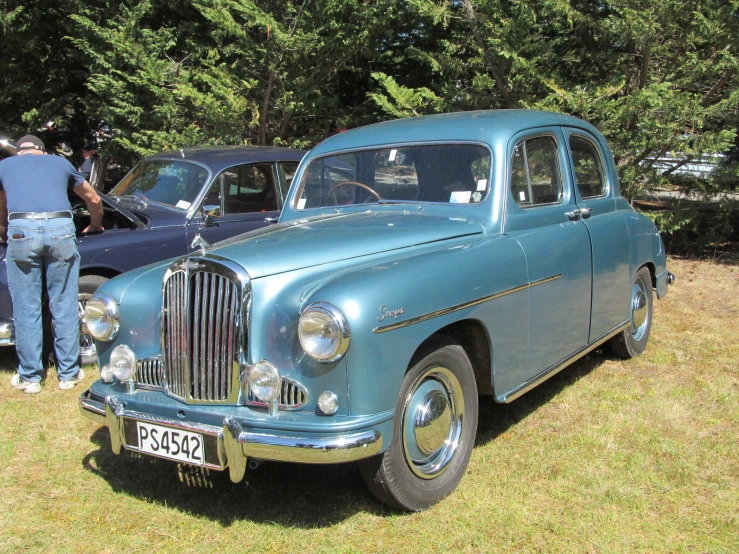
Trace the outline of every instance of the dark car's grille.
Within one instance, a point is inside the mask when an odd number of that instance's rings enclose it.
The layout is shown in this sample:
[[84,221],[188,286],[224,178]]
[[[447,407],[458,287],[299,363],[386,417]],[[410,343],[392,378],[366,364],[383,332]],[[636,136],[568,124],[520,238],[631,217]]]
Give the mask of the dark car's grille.
[[136,381],[136,386],[147,388],[163,388],[163,372],[161,358],[148,358],[146,359],[137,360]]
[[241,286],[236,280],[226,276],[227,272],[211,261],[205,264],[201,261],[194,264],[195,270],[187,266],[171,273],[164,284],[162,323],[162,335],[166,384],[169,393],[189,401],[204,402],[224,402],[234,400],[234,391],[238,388],[239,368],[239,340],[242,333],[246,337],[246,329],[240,329],[242,304],[240,296]]

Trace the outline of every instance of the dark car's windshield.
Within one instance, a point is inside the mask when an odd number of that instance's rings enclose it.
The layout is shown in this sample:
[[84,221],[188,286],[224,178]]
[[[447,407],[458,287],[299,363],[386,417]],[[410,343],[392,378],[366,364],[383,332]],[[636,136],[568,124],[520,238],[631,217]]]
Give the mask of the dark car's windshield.
[[487,193],[491,164],[489,149],[475,144],[440,144],[366,150],[319,158],[312,161],[303,174],[295,208],[300,209],[319,208],[331,206],[377,203],[412,202],[434,202],[464,204],[480,203]]
[[119,196],[132,196],[169,205],[182,210],[189,209],[208,178],[208,171],[201,166],[183,161],[147,160],[138,163],[133,169],[111,192]]

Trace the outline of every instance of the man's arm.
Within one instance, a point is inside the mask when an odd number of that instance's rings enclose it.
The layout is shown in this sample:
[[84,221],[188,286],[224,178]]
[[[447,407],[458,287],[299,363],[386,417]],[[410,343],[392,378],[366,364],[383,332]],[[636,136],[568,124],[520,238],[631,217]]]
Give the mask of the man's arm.
[[7,201],[6,194],[4,190],[0,190],[0,241],[7,242],[7,220],[8,216],[7,205]]
[[90,217],[90,225],[82,231],[83,233],[92,232],[99,232],[105,230],[102,226],[103,207],[101,199],[95,189],[85,180],[81,185],[73,187],[73,191],[81,198],[85,201]]

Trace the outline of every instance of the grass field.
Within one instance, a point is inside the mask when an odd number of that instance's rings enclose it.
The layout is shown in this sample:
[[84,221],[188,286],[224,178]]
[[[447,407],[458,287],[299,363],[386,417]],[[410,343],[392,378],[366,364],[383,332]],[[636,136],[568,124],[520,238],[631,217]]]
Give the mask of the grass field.
[[[76,404],[80,390],[60,391],[52,374],[41,394],[32,396],[12,390],[8,382],[16,363],[12,349],[0,350],[2,393],[0,403],[0,551],[5,552],[426,552],[430,551],[589,552],[739,552],[739,265],[671,259],[668,266],[679,277],[667,298],[657,303],[650,344],[641,358],[622,363],[599,349],[509,406],[481,397],[478,438],[466,476],[454,494],[423,514],[401,514],[385,508],[366,491],[355,465],[311,466],[271,463],[247,473],[247,483],[232,484],[226,474],[203,474],[159,460],[111,454],[107,430],[79,417]],[[97,378],[91,369],[85,385]]]

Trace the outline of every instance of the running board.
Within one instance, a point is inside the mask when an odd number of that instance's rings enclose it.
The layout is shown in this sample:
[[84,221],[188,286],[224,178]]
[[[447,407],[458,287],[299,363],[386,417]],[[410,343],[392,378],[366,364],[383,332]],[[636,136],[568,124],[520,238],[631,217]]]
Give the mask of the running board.
[[510,403],[542,382],[550,378],[591,351],[630,326],[631,322],[628,321],[621,324],[612,330],[606,333],[591,343],[581,348],[536,376],[523,383],[498,399],[502,403]]

